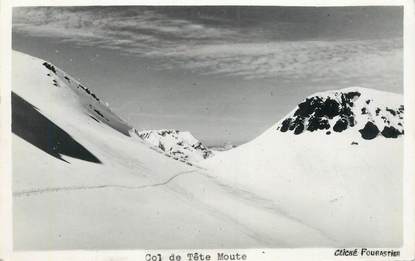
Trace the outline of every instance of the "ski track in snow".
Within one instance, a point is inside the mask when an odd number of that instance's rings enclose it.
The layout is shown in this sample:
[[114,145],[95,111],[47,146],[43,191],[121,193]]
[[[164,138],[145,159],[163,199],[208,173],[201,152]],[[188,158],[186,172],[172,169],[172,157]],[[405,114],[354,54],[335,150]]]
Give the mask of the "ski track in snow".
[[[46,193],[87,190],[112,188],[117,189],[137,190],[157,187],[167,185],[179,177],[188,174],[196,174],[201,175],[212,181],[213,184],[223,190],[221,193],[232,195],[233,198],[242,200],[246,206],[252,207],[276,214],[281,217],[285,217],[286,219],[315,231],[319,235],[331,242],[335,242],[335,240],[322,231],[288,214],[283,211],[271,201],[262,198],[257,195],[241,189],[229,186],[215,180],[213,180],[211,176],[201,173],[196,170],[190,170],[177,173],[166,180],[165,181],[152,184],[138,186],[134,186],[111,184],[107,184],[91,186],[79,186],[57,187],[19,191],[12,193],[15,198],[40,195]],[[230,224],[236,225],[240,227],[241,231],[253,238],[259,241],[263,244],[271,246],[275,239],[258,232],[242,222],[232,217],[228,214],[201,200],[192,199],[198,202],[194,207],[198,207],[216,217]],[[186,198],[186,194],[176,188],[169,186],[168,189]],[[287,242],[280,240],[279,244],[283,245],[287,244]]]
[[97,189],[114,188],[123,189],[131,189],[129,190],[143,189],[161,186],[166,185],[177,177],[183,175],[192,173],[197,170],[191,170],[189,171],[183,171],[176,174],[171,177],[165,181],[159,183],[137,186],[132,186],[112,184],[107,184],[91,186],[78,186],[58,187],[44,188],[40,189],[28,190],[13,192],[13,196],[17,198],[17,197],[37,195],[39,194],[55,192],[70,191],[84,190]]
[[[220,189],[214,193],[218,193],[223,194],[223,198],[231,198],[243,204],[246,209],[255,209],[255,211],[264,212],[286,220],[287,224],[296,224],[314,233],[334,245],[338,243],[337,240],[320,229],[282,210],[280,206],[271,200],[262,197],[252,192],[223,183],[218,180],[207,173],[196,172],[195,174],[197,174],[209,180],[213,186]],[[239,226],[246,234],[259,241],[266,246],[271,246],[275,243],[276,239],[271,236],[267,235],[256,230],[252,225],[244,224],[244,222],[223,211],[220,207],[206,203],[203,199],[190,196],[193,203],[198,202],[195,206],[196,206],[225,221],[231,224]],[[176,179],[174,184],[168,184],[168,188],[180,195],[189,198],[189,196],[185,188],[184,192],[178,185],[178,179]],[[288,241],[280,239],[278,241],[280,246],[291,246]]]
[[292,215],[285,211],[277,204],[271,200],[263,198],[258,195],[243,189],[239,188],[232,187],[226,184],[222,183],[216,183],[227,191],[231,193],[236,197],[239,197],[252,204],[252,206],[259,206],[264,209],[268,210],[269,212],[274,213],[279,216],[282,216],[309,228],[322,236],[330,241],[335,242],[336,240],[320,229],[316,227],[306,223],[302,220]]

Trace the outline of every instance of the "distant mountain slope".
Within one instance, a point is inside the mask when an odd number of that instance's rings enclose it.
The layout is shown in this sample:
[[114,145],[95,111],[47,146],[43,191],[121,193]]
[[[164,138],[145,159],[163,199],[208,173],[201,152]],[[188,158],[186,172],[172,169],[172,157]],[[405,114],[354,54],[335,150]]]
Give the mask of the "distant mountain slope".
[[341,239],[344,245],[361,245],[373,243],[377,245],[399,246],[402,241],[402,190],[404,115],[403,99],[401,95],[361,88],[347,88],[312,95],[303,101],[290,113],[255,139],[234,149],[222,152],[202,162],[202,166],[210,170],[211,175],[226,183],[232,182],[235,187],[254,193],[270,200],[288,215],[299,219],[326,233],[333,238]]
[[141,138],[153,146],[160,149],[166,155],[180,161],[190,163],[199,161],[210,157],[213,153],[205,146],[202,143],[192,136],[190,132],[185,132],[177,130],[150,130],[136,131],[136,134]]

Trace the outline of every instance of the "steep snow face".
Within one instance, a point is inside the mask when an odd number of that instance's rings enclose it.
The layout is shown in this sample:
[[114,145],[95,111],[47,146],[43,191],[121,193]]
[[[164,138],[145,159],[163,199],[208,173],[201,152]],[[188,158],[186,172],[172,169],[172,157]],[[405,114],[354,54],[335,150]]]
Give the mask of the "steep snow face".
[[[232,183],[235,187],[254,193],[263,199],[271,202],[286,214],[307,224],[346,245],[399,246],[402,241],[402,183],[403,161],[403,96],[395,94],[360,88],[349,88],[310,96],[283,119],[255,139],[234,149],[220,153],[202,162],[202,166],[208,169],[210,174],[225,183]],[[376,126],[379,132],[363,130],[367,124]],[[340,120],[345,121],[340,128],[336,123]],[[388,134],[387,127],[397,129]]]
[[[12,130],[14,134],[13,153],[15,153],[13,174],[14,181],[21,185],[30,185],[32,176],[26,174],[39,171],[43,176],[32,175],[45,183],[46,187],[51,182],[61,183],[56,177],[71,172],[72,179],[62,177],[62,182],[70,184],[78,182],[87,182],[89,177],[101,172],[103,182],[115,173],[120,180],[125,176],[133,175],[138,176],[147,168],[151,167],[151,171],[146,171],[146,175],[151,174],[153,178],[165,175],[157,162],[161,162],[179,170],[187,169],[186,165],[163,156],[152,150],[138,137],[129,133],[132,129],[128,124],[115,114],[92,92],[66,73],[49,63],[28,55],[13,51],[12,90]],[[22,160],[29,155],[34,160],[33,164],[22,164]],[[77,172],[91,170],[90,176],[79,174],[79,181]],[[61,160],[56,162],[47,156],[52,156]],[[56,178],[47,179],[48,175],[54,175]]]
[[[307,132],[324,132],[327,136],[349,130],[358,131],[362,139],[373,139],[378,137],[391,138],[396,138],[404,134],[404,108],[403,101],[399,95],[362,88],[355,87],[334,91],[318,93],[307,98],[297,106],[298,107],[277,125],[277,130],[284,132],[291,132],[297,135]],[[385,95],[389,99],[387,103],[383,103]]]
[[115,114],[88,88],[84,86],[73,77],[69,75],[60,69],[49,62],[45,61],[41,63],[48,71],[46,75],[50,78],[51,84],[57,88],[69,88],[78,95],[78,99],[91,118],[92,119],[99,123],[105,124],[122,133],[125,135],[129,136],[129,130],[132,128],[127,123]]
[[77,100],[90,118],[100,124],[104,124],[114,129],[127,136],[137,135],[152,146],[158,148],[160,153],[179,161],[188,163],[195,162],[208,157],[213,153],[197,140],[188,132],[182,132],[175,130],[142,131],[138,132],[122,119],[111,111],[111,110],[99,97],[88,88],[83,85],[73,77],[63,71],[51,63],[43,60],[41,64],[47,71],[46,75],[50,80],[50,84],[57,88],[67,88],[74,92],[77,96]]
[[152,130],[136,131],[136,134],[141,138],[153,146],[157,148],[168,157],[172,157],[173,159],[188,163],[189,164],[205,159],[213,155],[212,151],[210,150],[199,141],[189,132],[185,132],[177,130],[170,130],[166,129],[164,130]]

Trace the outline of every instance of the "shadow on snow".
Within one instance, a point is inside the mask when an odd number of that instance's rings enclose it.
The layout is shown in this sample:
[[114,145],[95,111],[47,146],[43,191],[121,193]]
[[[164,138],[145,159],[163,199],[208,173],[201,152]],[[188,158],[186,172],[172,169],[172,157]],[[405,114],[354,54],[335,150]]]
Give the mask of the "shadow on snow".
[[95,163],[103,163],[83,146],[74,139],[66,132],[40,113],[37,108],[12,91],[12,132],[23,139],[52,156],[68,163],[70,163],[63,159],[61,155],[66,155],[75,158]]

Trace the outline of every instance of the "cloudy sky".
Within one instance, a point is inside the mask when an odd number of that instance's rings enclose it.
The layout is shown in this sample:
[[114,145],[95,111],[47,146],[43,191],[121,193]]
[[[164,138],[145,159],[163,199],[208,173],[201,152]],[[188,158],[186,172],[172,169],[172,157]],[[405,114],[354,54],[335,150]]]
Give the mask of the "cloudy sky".
[[13,10],[13,49],[50,61],[78,79],[109,103],[112,109],[138,129],[174,128],[191,131],[195,136],[211,145],[223,143],[227,141],[238,144],[254,138],[286,114],[306,96],[318,91],[354,86],[359,86],[401,93],[403,88],[402,26],[403,14],[401,7],[239,7],[20,7]]

